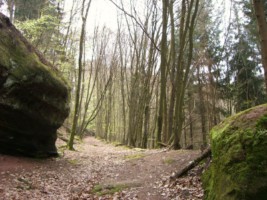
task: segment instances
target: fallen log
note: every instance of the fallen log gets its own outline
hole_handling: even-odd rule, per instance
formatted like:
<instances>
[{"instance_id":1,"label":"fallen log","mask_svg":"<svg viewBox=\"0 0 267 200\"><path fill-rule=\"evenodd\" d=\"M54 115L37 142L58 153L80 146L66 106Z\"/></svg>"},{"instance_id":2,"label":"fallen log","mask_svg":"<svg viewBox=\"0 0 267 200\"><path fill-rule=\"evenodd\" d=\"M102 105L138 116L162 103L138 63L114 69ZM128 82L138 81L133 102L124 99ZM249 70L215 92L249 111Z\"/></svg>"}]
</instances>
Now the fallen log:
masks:
<instances>
[{"instance_id":1,"label":"fallen log","mask_svg":"<svg viewBox=\"0 0 267 200\"><path fill-rule=\"evenodd\" d=\"M173 175L171 176L170 177L171 180L174 180L182 176L188 172L190 170L197 166L200 162L206 158L210 157L211 155L211 151L210 147L205 150L204 150L202 154L200 155L194 160L189 163L190 164L184 167L184 168Z\"/></svg>"}]
</instances>

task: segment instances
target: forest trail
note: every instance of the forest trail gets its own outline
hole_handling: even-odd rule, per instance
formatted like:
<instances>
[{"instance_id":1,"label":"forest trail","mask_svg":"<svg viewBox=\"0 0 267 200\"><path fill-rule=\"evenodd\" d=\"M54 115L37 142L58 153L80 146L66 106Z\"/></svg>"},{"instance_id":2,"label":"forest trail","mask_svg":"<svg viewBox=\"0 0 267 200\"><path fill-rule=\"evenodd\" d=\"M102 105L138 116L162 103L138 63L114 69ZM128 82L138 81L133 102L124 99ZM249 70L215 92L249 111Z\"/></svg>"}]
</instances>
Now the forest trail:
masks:
<instances>
[{"instance_id":1,"label":"forest trail","mask_svg":"<svg viewBox=\"0 0 267 200\"><path fill-rule=\"evenodd\" d=\"M203 195L200 181L198 176L194 174L177 181L172 182L168 181L171 174L180 170L201 153L198 151L188 151L182 150L178 151L156 150L130 149L122 146L116 147L112 144L108 144L92 137L86 137L82 143L76 144L77 151L63 151L61 157L43 160L20 157L13 157L0 154L0 199L8 200L11 199L56 199L71 199L69 200L79 199L139 199L143 200L148 199L154 200L169 199L201 199ZM58 146L63 145L60 142Z\"/></svg>"}]
</instances>

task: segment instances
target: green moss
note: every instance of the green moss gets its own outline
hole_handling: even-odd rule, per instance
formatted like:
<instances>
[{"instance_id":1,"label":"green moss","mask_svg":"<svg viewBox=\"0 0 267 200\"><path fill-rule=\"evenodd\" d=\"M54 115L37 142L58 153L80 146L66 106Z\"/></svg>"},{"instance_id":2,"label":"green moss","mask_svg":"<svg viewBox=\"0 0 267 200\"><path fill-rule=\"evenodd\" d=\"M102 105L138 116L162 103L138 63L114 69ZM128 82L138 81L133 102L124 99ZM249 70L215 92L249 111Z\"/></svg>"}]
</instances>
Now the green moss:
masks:
<instances>
[{"instance_id":1,"label":"green moss","mask_svg":"<svg viewBox=\"0 0 267 200\"><path fill-rule=\"evenodd\" d=\"M256 125L257 129L267 129L267 115L262 116L259 120L258 120Z\"/></svg>"},{"instance_id":2,"label":"green moss","mask_svg":"<svg viewBox=\"0 0 267 200\"><path fill-rule=\"evenodd\" d=\"M92 190L91 193L95 194L101 192L103 190L103 186L99 184L97 185L95 185Z\"/></svg>"},{"instance_id":3,"label":"green moss","mask_svg":"<svg viewBox=\"0 0 267 200\"><path fill-rule=\"evenodd\" d=\"M129 187L127 184L123 184L105 185L97 184L99 185L95 185L91 192L93 194L97 194L98 196L111 195L118 192L123 191L121 190L125 189Z\"/></svg>"},{"instance_id":4,"label":"green moss","mask_svg":"<svg viewBox=\"0 0 267 200\"><path fill-rule=\"evenodd\" d=\"M8 74L3 85L4 90L8 91L9 96L5 99L5 103L15 109L28 111L35 110L39 112L39 117L47 121L55 126L57 126L62 123L63 118L67 117L69 110L69 104L70 98L69 94L70 88L68 83L59 73L59 72L49 65L39 54L12 26L10 27L6 26L4 21L0 18L2 26L0 33L0 56L1 54L0 64L1 68L5 69L6 73ZM43 102L44 105L50 105L51 111L48 106L45 107L41 107L39 102ZM55 115L54 110L62 111L62 113L57 112Z\"/></svg>"},{"instance_id":5,"label":"green moss","mask_svg":"<svg viewBox=\"0 0 267 200\"><path fill-rule=\"evenodd\" d=\"M163 160L163 163L166 164L172 164L176 161L175 160L171 158L167 158Z\"/></svg>"},{"instance_id":6,"label":"green moss","mask_svg":"<svg viewBox=\"0 0 267 200\"><path fill-rule=\"evenodd\" d=\"M36 78L36 82L40 81L40 78L48 82L49 84L64 87L69 87L69 83L64 79L60 76L58 72L50 66L44 64L42 60L36 52L33 47L31 47L21 35L11 27L5 27L3 31L0 31L0 50L1 56L0 65L7 68L10 75L12 75L14 82L17 78L17 80L22 80L26 81L31 79L32 77ZM2 24L6 24L3 21Z\"/></svg>"},{"instance_id":7,"label":"green moss","mask_svg":"<svg viewBox=\"0 0 267 200\"><path fill-rule=\"evenodd\" d=\"M211 134L211 144L213 159L212 165L204 174L202 178L205 192L205 199L212 200L232 199L236 200L243 199L251 199L250 196L259 196L258 200L267 191L262 189L267 187L267 132L266 128L267 118L267 106L266 104L245 111L227 119L222 123L212 129Z\"/></svg>"},{"instance_id":8,"label":"green moss","mask_svg":"<svg viewBox=\"0 0 267 200\"><path fill-rule=\"evenodd\" d=\"M80 162L76 159L72 159L68 160L69 163L73 165L78 165L79 163Z\"/></svg>"},{"instance_id":9,"label":"green moss","mask_svg":"<svg viewBox=\"0 0 267 200\"><path fill-rule=\"evenodd\" d=\"M139 154L133 154L125 156L124 158L128 160L139 159L145 157L145 155L141 153L137 153Z\"/></svg>"}]
</instances>

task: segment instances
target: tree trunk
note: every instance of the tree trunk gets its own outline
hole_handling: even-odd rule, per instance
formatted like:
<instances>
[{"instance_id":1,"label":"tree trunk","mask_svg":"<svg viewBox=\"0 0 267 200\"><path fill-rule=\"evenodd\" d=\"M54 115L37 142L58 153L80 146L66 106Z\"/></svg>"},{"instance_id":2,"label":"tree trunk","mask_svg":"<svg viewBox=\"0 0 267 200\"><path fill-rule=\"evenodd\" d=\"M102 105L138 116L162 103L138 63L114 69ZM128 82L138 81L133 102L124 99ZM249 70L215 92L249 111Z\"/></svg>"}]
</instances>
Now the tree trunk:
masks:
<instances>
[{"instance_id":1,"label":"tree trunk","mask_svg":"<svg viewBox=\"0 0 267 200\"><path fill-rule=\"evenodd\" d=\"M180 140L182 129L183 120L182 111L184 97L182 93L183 89L184 70L185 63L183 62L184 58L184 52L186 45L186 39L188 28L189 21L187 16L187 21L186 18L186 12L189 17L190 13L187 13L186 1L182 0L181 5L182 6L181 11L181 15L179 31L179 50L178 61L175 80L176 94L175 110L174 117L175 121L174 128L174 135L173 148L176 149L180 149Z\"/></svg>"},{"instance_id":2,"label":"tree trunk","mask_svg":"<svg viewBox=\"0 0 267 200\"><path fill-rule=\"evenodd\" d=\"M84 13L83 12L85 8L85 0L83 0L82 9L82 28L80 37L79 52L78 65L79 63L78 81L76 90L75 101L74 116L73 121L72 128L68 144L68 149L70 150L74 150L73 145L74 139L75 133L76 135L77 123L79 118L78 113L79 115L79 109L80 95L81 85L82 75L82 71L83 65L82 67L83 61L82 63L84 48L84 43L85 37L87 16L88 16L91 0L88 3L86 10L85 16L83 15Z\"/></svg>"},{"instance_id":3,"label":"tree trunk","mask_svg":"<svg viewBox=\"0 0 267 200\"><path fill-rule=\"evenodd\" d=\"M193 95L191 91L189 89L188 94L188 100L189 98L188 104L189 120L189 124L190 140L190 144L192 147L193 148L194 148L194 144L193 129L194 128L193 125L194 124L193 121L192 113L194 108L194 100L195 102Z\"/></svg>"},{"instance_id":4,"label":"tree trunk","mask_svg":"<svg viewBox=\"0 0 267 200\"><path fill-rule=\"evenodd\" d=\"M261 49L262 61L263 66L264 70L265 82L266 90L267 92L267 24L265 16L266 13L264 11L264 0L253 0L253 2L255 13L257 19L258 27L259 32Z\"/></svg>"},{"instance_id":5,"label":"tree trunk","mask_svg":"<svg viewBox=\"0 0 267 200\"><path fill-rule=\"evenodd\" d=\"M199 109L201 120L201 130L203 146L206 147L207 143L206 130L206 111L204 99L202 85L203 87L203 84L200 77L200 66L197 66L197 71L198 87L199 104Z\"/></svg>"},{"instance_id":6,"label":"tree trunk","mask_svg":"<svg viewBox=\"0 0 267 200\"><path fill-rule=\"evenodd\" d=\"M209 75L208 73L209 79L209 96L211 100L211 108L208 107L209 111L209 129L210 131L213 126L217 125L217 119L218 113L216 111L216 97L217 99L216 90L216 86L215 81L212 74L212 64L210 63L209 62L208 67Z\"/></svg>"},{"instance_id":7,"label":"tree trunk","mask_svg":"<svg viewBox=\"0 0 267 200\"><path fill-rule=\"evenodd\" d=\"M120 59L120 90L122 102L122 113L123 131L123 138L122 140L123 144L127 144L127 138L126 140L127 135L126 124L126 102L125 98L126 98L125 86L126 82L125 80L126 72L125 65L123 57L123 50L122 43L123 42L119 41L119 45ZM120 27L120 25L118 29L119 38L121 38Z\"/></svg>"},{"instance_id":8,"label":"tree trunk","mask_svg":"<svg viewBox=\"0 0 267 200\"><path fill-rule=\"evenodd\" d=\"M159 104L158 123L158 127L157 134L156 143L161 142L162 133L163 121L163 117L165 117L165 115L166 109L164 105L166 104L166 82L167 54L167 35L168 15L167 10L168 6L168 0L162 0L163 11L162 16L162 21L163 19L162 25L162 29L161 48L161 56L160 73L161 77L160 82L161 80L160 89L160 97Z\"/></svg>"},{"instance_id":9,"label":"tree trunk","mask_svg":"<svg viewBox=\"0 0 267 200\"><path fill-rule=\"evenodd\" d=\"M180 43L179 49L180 48L178 59L178 68L176 72L176 85L177 89L176 96L175 113L175 117L176 123L174 127L175 128L174 136L173 149L180 149L180 138L182 134L182 127L184 120L183 112L184 100L185 92L192 60L193 48L193 35L195 24L196 17L198 12L199 0L194 1L190 1L188 6L186 0L182 0L181 4L182 4L181 18L180 29L180 33L179 37ZM186 40L188 40L188 48L187 45Z\"/></svg>"},{"instance_id":10,"label":"tree trunk","mask_svg":"<svg viewBox=\"0 0 267 200\"><path fill-rule=\"evenodd\" d=\"M173 133L173 125L174 111L176 87L175 86L175 65L176 57L175 38L175 19L173 11L173 1L170 1L169 5L169 9L171 28L171 45L170 56L171 70L170 74L171 84L171 94L168 112L168 125L167 136L167 140L169 140Z\"/></svg>"}]
</instances>

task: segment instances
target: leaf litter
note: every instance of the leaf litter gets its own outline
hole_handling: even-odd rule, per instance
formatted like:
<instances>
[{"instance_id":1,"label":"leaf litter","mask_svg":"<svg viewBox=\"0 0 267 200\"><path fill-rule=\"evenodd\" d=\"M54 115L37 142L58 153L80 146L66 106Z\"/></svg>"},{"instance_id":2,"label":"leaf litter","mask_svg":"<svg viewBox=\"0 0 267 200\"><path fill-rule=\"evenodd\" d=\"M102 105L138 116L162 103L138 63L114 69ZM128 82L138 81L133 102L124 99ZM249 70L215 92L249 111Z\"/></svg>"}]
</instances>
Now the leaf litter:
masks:
<instances>
[{"instance_id":1,"label":"leaf litter","mask_svg":"<svg viewBox=\"0 0 267 200\"><path fill-rule=\"evenodd\" d=\"M63 150L60 157L42 160L20 157L9 156L0 154L0 200L7 200L67 200L118 200L122 199L159 200L194 200L203 199L203 191L200 178L201 174L201 170L199 166L192 170L184 177L173 180L170 179L171 174L177 172L199 155L200 151L184 150L177 151L162 149L144 150L127 148L122 146L116 147L112 144L108 144L93 137L86 137L83 141L76 144L77 151ZM58 141L57 145L62 146L62 141Z\"/></svg>"}]
</instances>

